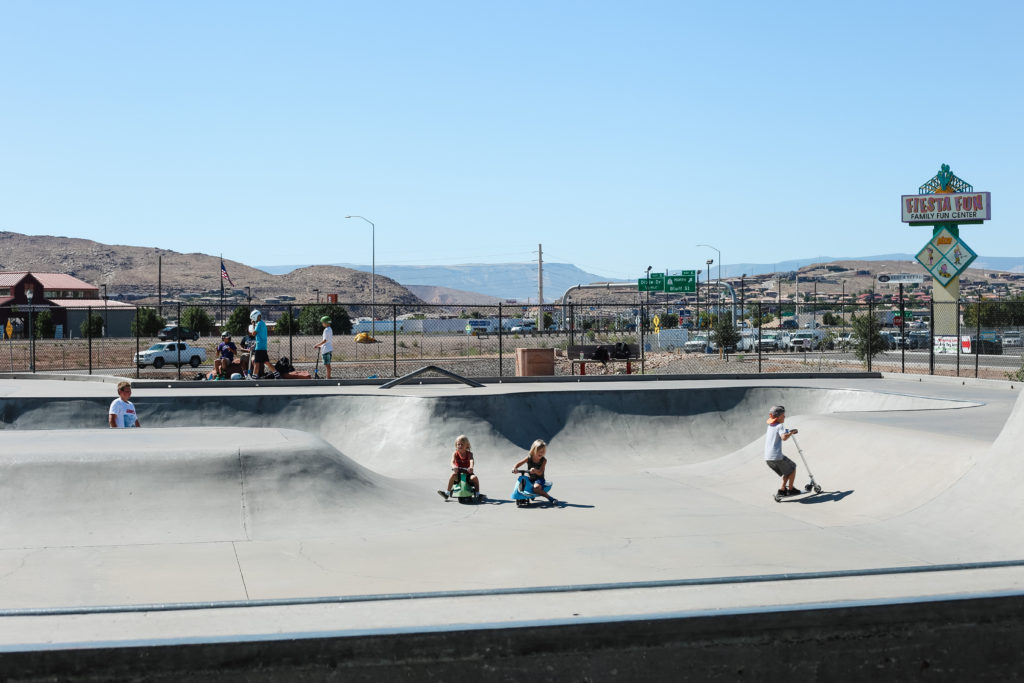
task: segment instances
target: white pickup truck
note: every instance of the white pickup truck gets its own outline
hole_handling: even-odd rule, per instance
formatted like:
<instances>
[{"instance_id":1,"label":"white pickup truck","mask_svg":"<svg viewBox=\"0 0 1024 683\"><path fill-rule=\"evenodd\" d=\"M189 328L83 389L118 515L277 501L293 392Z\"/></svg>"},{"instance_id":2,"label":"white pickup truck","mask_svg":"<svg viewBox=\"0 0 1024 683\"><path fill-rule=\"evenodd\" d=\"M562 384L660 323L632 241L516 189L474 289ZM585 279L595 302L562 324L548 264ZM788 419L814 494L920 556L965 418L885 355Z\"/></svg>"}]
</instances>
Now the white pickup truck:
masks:
<instances>
[{"instance_id":1,"label":"white pickup truck","mask_svg":"<svg viewBox=\"0 0 1024 683\"><path fill-rule=\"evenodd\" d=\"M802 351L812 351L819 348L824 334L819 330L803 330L790 333L785 341L787 350L791 352Z\"/></svg>"},{"instance_id":2,"label":"white pickup truck","mask_svg":"<svg viewBox=\"0 0 1024 683\"><path fill-rule=\"evenodd\" d=\"M192 346L184 342L161 342L135 354L135 363L141 368L151 364L158 369L165 365L175 365L180 366L186 363L192 367L197 367L206 360L206 351L200 347Z\"/></svg>"}]
</instances>

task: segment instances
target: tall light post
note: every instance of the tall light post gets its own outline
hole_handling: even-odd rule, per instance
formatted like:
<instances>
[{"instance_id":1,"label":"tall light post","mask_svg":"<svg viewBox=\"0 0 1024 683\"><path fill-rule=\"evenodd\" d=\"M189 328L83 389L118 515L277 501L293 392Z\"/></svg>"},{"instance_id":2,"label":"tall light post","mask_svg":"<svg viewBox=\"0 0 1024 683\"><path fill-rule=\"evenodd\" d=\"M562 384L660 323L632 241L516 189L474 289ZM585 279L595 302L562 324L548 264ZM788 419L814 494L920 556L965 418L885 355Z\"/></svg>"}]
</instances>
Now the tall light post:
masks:
<instances>
[{"instance_id":1,"label":"tall light post","mask_svg":"<svg viewBox=\"0 0 1024 683\"><path fill-rule=\"evenodd\" d=\"M29 315L29 328L30 350L30 368L33 373L35 372L35 366L34 362L35 358L34 347L35 347L34 338L34 331L32 323L34 288L26 288L25 291L28 303Z\"/></svg>"},{"instance_id":2,"label":"tall light post","mask_svg":"<svg viewBox=\"0 0 1024 683\"><path fill-rule=\"evenodd\" d=\"M108 311L108 300L107 287L106 282L102 284L104 290L103 294L104 306L104 338L107 336L109 328Z\"/></svg>"},{"instance_id":3,"label":"tall light post","mask_svg":"<svg viewBox=\"0 0 1024 683\"><path fill-rule=\"evenodd\" d=\"M706 261L708 277L707 276L708 294L707 298L708 318L708 329L709 333L708 340L708 345L710 345L711 316L710 299L710 269L715 260L712 259L707 259Z\"/></svg>"},{"instance_id":4,"label":"tall light post","mask_svg":"<svg viewBox=\"0 0 1024 683\"><path fill-rule=\"evenodd\" d=\"M371 318L371 336L375 338L375 227L373 222L362 216L354 215L344 217L347 219L354 218L359 218L370 224L371 228Z\"/></svg>"},{"instance_id":5,"label":"tall light post","mask_svg":"<svg viewBox=\"0 0 1024 683\"><path fill-rule=\"evenodd\" d=\"M705 247L713 249L715 251L718 258L718 296L716 299L716 306L718 310L718 316L721 316L720 310L721 304L721 252L714 246L707 244L697 244L698 247ZM708 281L710 285L710 268L708 271ZM710 265L713 262L710 260L706 262Z\"/></svg>"},{"instance_id":6,"label":"tall light post","mask_svg":"<svg viewBox=\"0 0 1024 683\"><path fill-rule=\"evenodd\" d=\"M652 269L652 266L649 265L646 269L647 288L646 295L646 305L648 310L646 311L644 316L642 316L642 321L646 330L647 319L650 314L649 308L650 302L650 280L649 276Z\"/></svg>"},{"instance_id":7,"label":"tall light post","mask_svg":"<svg viewBox=\"0 0 1024 683\"><path fill-rule=\"evenodd\" d=\"M319 304L320 300L320 292L319 288L313 288L313 290L315 294L316 299L316 303Z\"/></svg>"}]
</instances>

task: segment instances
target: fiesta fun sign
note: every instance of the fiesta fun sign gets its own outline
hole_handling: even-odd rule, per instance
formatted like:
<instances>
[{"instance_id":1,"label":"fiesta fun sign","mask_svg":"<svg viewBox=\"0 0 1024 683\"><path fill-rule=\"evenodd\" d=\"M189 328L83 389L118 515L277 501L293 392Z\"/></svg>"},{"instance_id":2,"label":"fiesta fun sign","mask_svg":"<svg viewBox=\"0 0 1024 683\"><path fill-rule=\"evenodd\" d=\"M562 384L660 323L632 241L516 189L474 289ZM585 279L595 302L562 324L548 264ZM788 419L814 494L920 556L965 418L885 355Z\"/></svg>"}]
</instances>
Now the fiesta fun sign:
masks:
<instances>
[{"instance_id":1,"label":"fiesta fun sign","mask_svg":"<svg viewBox=\"0 0 1024 683\"><path fill-rule=\"evenodd\" d=\"M990 192L974 192L970 193L955 193L920 195L902 195L902 222L911 224L964 223L980 223L991 218Z\"/></svg>"}]
</instances>

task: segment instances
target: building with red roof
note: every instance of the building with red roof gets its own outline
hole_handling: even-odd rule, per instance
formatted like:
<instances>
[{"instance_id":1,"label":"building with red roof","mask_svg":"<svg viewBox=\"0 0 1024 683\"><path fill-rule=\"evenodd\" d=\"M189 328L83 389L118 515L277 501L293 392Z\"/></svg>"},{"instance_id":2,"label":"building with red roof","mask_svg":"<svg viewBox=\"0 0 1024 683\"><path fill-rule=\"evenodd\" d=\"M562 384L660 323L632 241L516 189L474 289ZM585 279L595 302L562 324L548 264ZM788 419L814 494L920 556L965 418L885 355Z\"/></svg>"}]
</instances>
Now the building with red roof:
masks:
<instances>
[{"instance_id":1,"label":"building with red roof","mask_svg":"<svg viewBox=\"0 0 1024 683\"><path fill-rule=\"evenodd\" d=\"M81 326L90 314L98 314L104 316L106 336L131 336L131 323L135 315L135 307L122 302L106 300L100 295L99 288L72 276L60 273L38 273L27 271L0 271L0 329L6 329L9 321L15 337L27 337L30 313L34 316L48 311L60 338L82 338Z\"/></svg>"}]
</instances>

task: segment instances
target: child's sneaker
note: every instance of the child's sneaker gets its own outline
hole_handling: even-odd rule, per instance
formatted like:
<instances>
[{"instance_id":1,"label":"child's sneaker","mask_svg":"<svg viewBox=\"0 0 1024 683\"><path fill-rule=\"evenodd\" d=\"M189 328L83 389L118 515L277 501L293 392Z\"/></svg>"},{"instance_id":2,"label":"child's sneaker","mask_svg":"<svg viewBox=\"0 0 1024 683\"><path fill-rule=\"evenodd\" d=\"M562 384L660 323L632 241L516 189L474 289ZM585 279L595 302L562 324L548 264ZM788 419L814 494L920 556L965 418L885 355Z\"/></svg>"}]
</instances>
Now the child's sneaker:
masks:
<instances>
[{"instance_id":1,"label":"child's sneaker","mask_svg":"<svg viewBox=\"0 0 1024 683\"><path fill-rule=\"evenodd\" d=\"M795 495L799 495L801 492L799 489L795 488L791 488L787 490L785 495L791 496Z\"/></svg>"},{"instance_id":2,"label":"child's sneaker","mask_svg":"<svg viewBox=\"0 0 1024 683\"><path fill-rule=\"evenodd\" d=\"M787 489L779 489L776 495L783 496L789 495Z\"/></svg>"},{"instance_id":3,"label":"child's sneaker","mask_svg":"<svg viewBox=\"0 0 1024 683\"><path fill-rule=\"evenodd\" d=\"M446 502L449 498L449 495L446 491L438 490L437 493L445 499Z\"/></svg>"}]
</instances>

